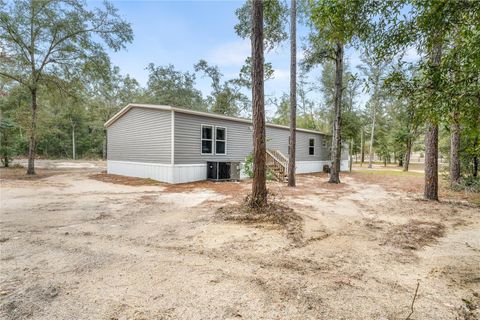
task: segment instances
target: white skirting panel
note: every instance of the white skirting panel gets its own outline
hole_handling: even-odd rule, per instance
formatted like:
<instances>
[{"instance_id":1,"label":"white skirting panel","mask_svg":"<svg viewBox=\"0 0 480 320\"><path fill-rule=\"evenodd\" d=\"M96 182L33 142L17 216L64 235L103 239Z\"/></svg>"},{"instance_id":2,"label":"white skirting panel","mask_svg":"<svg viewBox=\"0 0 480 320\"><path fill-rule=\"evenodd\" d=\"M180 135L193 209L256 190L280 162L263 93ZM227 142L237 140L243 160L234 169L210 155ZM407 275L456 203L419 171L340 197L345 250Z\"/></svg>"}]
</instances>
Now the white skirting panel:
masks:
<instances>
[{"instance_id":1,"label":"white skirting panel","mask_svg":"<svg viewBox=\"0 0 480 320\"><path fill-rule=\"evenodd\" d=\"M134 177L148 178L172 184L206 180L206 164L179 164L175 165L165 164L122 161L107 160L107 172L111 174L115 174ZM296 174L322 172L325 164L330 165L331 161L296 161ZM341 171L349 171L349 160L341 160ZM248 178L241 169L241 179ZM240 165L243 167L243 163Z\"/></svg>"},{"instance_id":2,"label":"white skirting panel","mask_svg":"<svg viewBox=\"0 0 480 320\"><path fill-rule=\"evenodd\" d=\"M323 171L323 167L325 164L330 165L330 161L296 161L296 168L295 172L298 174L307 173L321 172Z\"/></svg>"},{"instance_id":3,"label":"white skirting panel","mask_svg":"<svg viewBox=\"0 0 480 320\"><path fill-rule=\"evenodd\" d=\"M183 183L196 181L207 180L207 164L189 164L181 165L177 164L172 166L173 172L173 183Z\"/></svg>"},{"instance_id":4,"label":"white skirting panel","mask_svg":"<svg viewBox=\"0 0 480 320\"><path fill-rule=\"evenodd\" d=\"M323 166L326 165L331 165L331 161L297 161L296 164L296 173L300 174L302 173L306 173L323 172ZM348 171L349 169L349 160L341 160L340 165L340 170L343 171Z\"/></svg>"},{"instance_id":5,"label":"white skirting panel","mask_svg":"<svg viewBox=\"0 0 480 320\"><path fill-rule=\"evenodd\" d=\"M206 180L206 164L171 165L169 164L147 163L139 162L121 161L107 160L107 172L111 174L115 174L134 177L147 178L169 183L182 183L202 180Z\"/></svg>"},{"instance_id":6,"label":"white skirting panel","mask_svg":"<svg viewBox=\"0 0 480 320\"><path fill-rule=\"evenodd\" d=\"M340 165L340 171L349 171L349 165L350 161L348 160L341 160Z\"/></svg>"}]
</instances>

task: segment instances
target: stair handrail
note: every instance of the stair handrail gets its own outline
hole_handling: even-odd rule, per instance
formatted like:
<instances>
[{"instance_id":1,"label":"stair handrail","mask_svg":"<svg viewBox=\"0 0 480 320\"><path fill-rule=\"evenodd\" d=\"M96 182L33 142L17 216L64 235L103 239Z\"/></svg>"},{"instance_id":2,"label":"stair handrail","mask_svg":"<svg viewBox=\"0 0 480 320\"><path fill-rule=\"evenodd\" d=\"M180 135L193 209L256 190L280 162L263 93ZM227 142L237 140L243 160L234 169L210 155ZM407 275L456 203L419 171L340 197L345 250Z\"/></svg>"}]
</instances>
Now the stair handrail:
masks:
<instances>
[{"instance_id":1,"label":"stair handrail","mask_svg":"<svg viewBox=\"0 0 480 320\"><path fill-rule=\"evenodd\" d=\"M277 150L269 150L270 152L274 154L277 160L277 161L281 162L283 166L284 166L287 171L288 167L288 164L289 160L281 151Z\"/></svg>"},{"instance_id":2,"label":"stair handrail","mask_svg":"<svg viewBox=\"0 0 480 320\"><path fill-rule=\"evenodd\" d=\"M289 158L283 154L280 150L275 150L275 151L278 155L279 157L283 159L286 165L287 168L288 166Z\"/></svg>"},{"instance_id":3,"label":"stair handrail","mask_svg":"<svg viewBox=\"0 0 480 320\"><path fill-rule=\"evenodd\" d=\"M279 159L279 158L276 154L274 150L267 149L266 151L269 156L270 156L277 162L283 166L284 166L283 161Z\"/></svg>"},{"instance_id":4,"label":"stair handrail","mask_svg":"<svg viewBox=\"0 0 480 320\"><path fill-rule=\"evenodd\" d=\"M269 156L277 163L282 167L285 175L288 175L288 160L280 151L276 150L267 149L266 151Z\"/></svg>"}]
</instances>

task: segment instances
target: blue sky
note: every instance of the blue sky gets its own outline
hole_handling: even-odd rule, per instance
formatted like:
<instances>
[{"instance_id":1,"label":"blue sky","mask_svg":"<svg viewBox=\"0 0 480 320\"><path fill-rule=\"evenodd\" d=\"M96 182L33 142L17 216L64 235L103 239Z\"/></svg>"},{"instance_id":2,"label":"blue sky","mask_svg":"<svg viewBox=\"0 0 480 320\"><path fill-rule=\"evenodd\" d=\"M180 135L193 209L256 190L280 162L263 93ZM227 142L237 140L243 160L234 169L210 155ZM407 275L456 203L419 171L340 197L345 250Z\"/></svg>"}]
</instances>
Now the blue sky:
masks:
<instances>
[{"instance_id":1,"label":"blue sky","mask_svg":"<svg viewBox=\"0 0 480 320\"><path fill-rule=\"evenodd\" d=\"M113 63L121 68L122 73L127 73L134 77L144 86L147 82L148 74L145 68L151 62L157 65L163 65L174 64L176 69L184 71L193 71L193 65L200 59L205 59L212 65L217 65L227 80L236 77L245 59L250 53L249 41L239 38L234 31L234 26L237 21L234 10L242 5L242 1L224 1L112 1L124 18L131 23L134 34L134 40L126 49L119 52L110 52L110 56ZM266 96L278 96L289 90L289 43L287 42L266 55L266 61L271 62L275 71L275 78L266 82L265 87ZM210 91L210 84L208 80L197 76L197 86L206 96ZM359 54L350 48L347 52L347 58L352 66L357 66L360 62ZM298 43L299 59L302 54L301 49L302 43L301 38L307 35L306 27L298 25ZM321 69L316 69L310 75L310 81L317 81ZM101 6L101 1L89 1L90 6ZM271 107L267 109L267 115L272 116L274 112ZM363 94L359 102L364 103L368 97ZM318 100L321 95L313 93Z\"/></svg>"}]
</instances>

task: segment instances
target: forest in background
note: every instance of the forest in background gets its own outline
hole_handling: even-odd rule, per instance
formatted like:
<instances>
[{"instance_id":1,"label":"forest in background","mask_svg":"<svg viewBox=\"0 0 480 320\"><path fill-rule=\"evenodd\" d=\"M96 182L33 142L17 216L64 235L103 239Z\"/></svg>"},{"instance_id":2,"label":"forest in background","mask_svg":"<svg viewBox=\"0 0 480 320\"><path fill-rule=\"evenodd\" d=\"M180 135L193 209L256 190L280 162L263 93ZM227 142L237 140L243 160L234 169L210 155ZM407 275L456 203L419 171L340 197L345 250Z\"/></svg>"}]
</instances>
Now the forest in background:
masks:
<instances>
[{"instance_id":1,"label":"forest in background","mask_svg":"<svg viewBox=\"0 0 480 320\"><path fill-rule=\"evenodd\" d=\"M194 65L194 72L182 71L169 64L159 66L145 62L149 74L147 85L143 87L133 78L111 63L105 49L122 50L133 40L132 26L122 19L113 5L108 3L98 10L89 10L83 1L24 1L6 2L2 0L0 14L0 64L1 155L4 166L14 157L27 156L31 147L31 136L35 136L34 150L38 156L48 158L106 158L106 132L103 123L128 103L163 104L233 116L252 116L252 102L248 93L251 88L251 59L247 58L236 79L225 79L220 69L200 58ZM470 179L478 177L478 165L480 154L480 52L479 3L475 1L366 1L358 1L368 11L344 25L342 32L349 35L345 45L355 47L362 55L361 73L353 72L355 66L343 66L341 138L353 146L353 153L361 154L366 162L373 152L385 162L395 162L407 169L411 150L423 152L426 132L432 122L439 124L439 153L450 162L453 153L463 177ZM310 27L311 35L301 43L306 53L297 76L297 126L332 133L335 114L335 62L327 56L324 39L318 39L324 27L321 22L322 14L336 17L331 8L347 10L340 2L330 1L299 2L301 21ZM287 31L289 10L286 2L270 0L265 2L265 50L269 50L288 39ZM286 91L281 97L266 97L265 103L277 109L270 122L290 125L290 99ZM442 61L432 69L430 32L437 26L445 27L441 36ZM249 1L236 11L239 21L234 31L241 37L248 36ZM195 86L199 76L211 79L211 93L206 96ZM413 47L419 54L419 61L405 62L399 58ZM265 81L276 76L268 60L265 64ZM365 34L354 34L346 27L357 28L368 22L369 27L364 28ZM318 82L306 81L306 74L319 71ZM364 106L359 103L358 97L366 92L370 98ZM32 120L33 92L35 96L35 120ZM403 15L406 6L410 15ZM360 7L347 9L361 11Z\"/></svg>"}]
</instances>

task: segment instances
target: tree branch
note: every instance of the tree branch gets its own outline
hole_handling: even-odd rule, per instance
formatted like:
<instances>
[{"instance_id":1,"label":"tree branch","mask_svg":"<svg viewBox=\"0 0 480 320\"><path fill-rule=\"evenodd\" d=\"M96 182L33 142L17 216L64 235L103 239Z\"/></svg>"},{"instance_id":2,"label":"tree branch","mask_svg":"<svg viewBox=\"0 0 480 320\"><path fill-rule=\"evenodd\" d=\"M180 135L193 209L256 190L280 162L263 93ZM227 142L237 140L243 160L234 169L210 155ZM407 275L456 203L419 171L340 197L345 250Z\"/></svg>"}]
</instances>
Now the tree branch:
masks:
<instances>
[{"instance_id":1,"label":"tree branch","mask_svg":"<svg viewBox=\"0 0 480 320\"><path fill-rule=\"evenodd\" d=\"M1 71L0 72L0 76L2 76L18 82L21 84L22 84L30 88L30 86L25 82L21 79L13 76L9 74L5 73Z\"/></svg>"},{"instance_id":2,"label":"tree branch","mask_svg":"<svg viewBox=\"0 0 480 320\"><path fill-rule=\"evenodd\" d=\"M45 56L38 70L38 76L36 80L38 81L43 70L43 69L48 62L49 61L49 57L52 52L53 48L53 44L57 36L58 30L56 27L52 36L52 40Z\"/></svg>"},{"instance_id":3,"label":"tree branch","mask_svg":"<svg viewBox=\"0 0 480 320\"><path fill-rule=\"evenodd\" d=\"M31 63L29 55L25 51L26 49L29 53L28 47L25 43L21 38L20 36L16 37L16 32L11 27L8 23L7 21L4 21L3 29L6 30L15 43L17 43L18 44L20 48L22 53L29 63Z\"/></svg>"}]
</instances>

